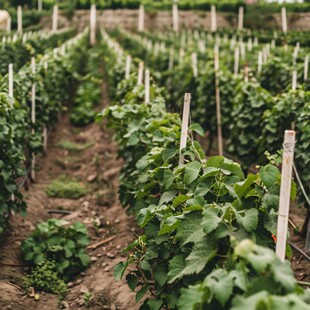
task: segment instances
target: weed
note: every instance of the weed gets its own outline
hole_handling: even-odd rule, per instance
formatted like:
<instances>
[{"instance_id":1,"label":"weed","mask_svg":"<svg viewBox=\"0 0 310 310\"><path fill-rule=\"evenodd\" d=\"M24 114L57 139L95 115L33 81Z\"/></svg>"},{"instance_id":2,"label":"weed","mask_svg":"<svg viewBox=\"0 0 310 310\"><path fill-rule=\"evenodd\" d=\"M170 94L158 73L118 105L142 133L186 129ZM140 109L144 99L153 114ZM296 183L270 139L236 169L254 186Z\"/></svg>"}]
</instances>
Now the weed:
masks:
<instances>
[{"instance_id":1,"label":"weed","mask_svg":"<svg viewBox=\"0 0 310 310\"><path fill-rule=\"evenodd\" d=\"M78 143L77 143L69 141L62 141L58 144L58 148L59 147L68 151L73 152L80 152L85 150L91 147L93 144L92 142L82 143L84 144Z\"/></svg>"},{"instance_id":2,"label":"weed","mask_svg":"<svg viewBox=\"0 0 310 310\"><path fill-rule=\"evenodd\" d=\"M52 181L45 189L46 194L50 197L64 198L73 199L79 199L79 198L84 196L88 193L88 189L82 184L74 180L71 180L65 177L60 177L60 178Z\"/></svg>"}]
</instances>

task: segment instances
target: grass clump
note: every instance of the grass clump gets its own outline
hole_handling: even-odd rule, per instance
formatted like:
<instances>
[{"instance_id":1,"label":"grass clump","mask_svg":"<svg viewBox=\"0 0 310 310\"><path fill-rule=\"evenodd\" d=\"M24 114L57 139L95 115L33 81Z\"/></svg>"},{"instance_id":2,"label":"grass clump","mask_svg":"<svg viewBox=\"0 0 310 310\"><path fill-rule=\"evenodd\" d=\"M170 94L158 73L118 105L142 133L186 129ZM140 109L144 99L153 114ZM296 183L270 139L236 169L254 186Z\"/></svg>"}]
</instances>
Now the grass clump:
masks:
<instances>
[{"instance_id":1,"label":"grass clump","mask_svg":"<svg viewBox=\"0 0 310 310\"><path fill-rule=\"evenodd\" d=\"M27 292L32 286L36 291L43 291L60 295L61 300L67 294L68 288L65 282L62 278L58 272L54 261L45 260L39 264L32 270L30 274L25 277L23 283Z\"/></svg>"},{"instance_id":2,"label":"grass clump","mask_svg":"<svg viewBox=\"0 0 310 310\"><path fill-rule=\"evenodd\" d=\"M85 150L91 147L93 144L92 142L82 143L84 144L78 143L77 143L69 141L62 141L58 144L58 148L59 147L68 151L75 152L80 152Z\"/></svg>"},{"instance_id":3,"label":"grass clump","mask_svg":"<svg viewBox=\"0 0 310 310\"><path fill-rule=\"evenodd\" d=\"M68 178L61 177L61 178L54 180L47 186L45 190L46 194L50 197L59 198L78 199L84 196L88 193L88 191L85 185L78 182L74 180L66 179Z\"/></svg>"}]
</instances>

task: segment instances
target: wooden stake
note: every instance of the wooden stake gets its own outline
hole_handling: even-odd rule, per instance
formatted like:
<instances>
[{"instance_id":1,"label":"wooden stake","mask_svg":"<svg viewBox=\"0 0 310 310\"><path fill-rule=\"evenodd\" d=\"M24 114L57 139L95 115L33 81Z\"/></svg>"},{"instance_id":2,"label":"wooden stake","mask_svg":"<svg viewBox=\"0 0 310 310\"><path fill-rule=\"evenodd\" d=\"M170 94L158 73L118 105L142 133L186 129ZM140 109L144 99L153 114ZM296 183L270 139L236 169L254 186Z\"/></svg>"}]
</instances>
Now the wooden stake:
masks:
<instances>
[{"instance_id":1,"label":"wooden stake","mask_svg":"<svg viewBox=\"0 0 310 310\"><path fill-rule=\"evenodd\" d=\"M125 79L129 79L130 75L131 61L131 56L129 55L128 54L126 58L125 73Z\"/></svg>"},{"instance_id":2,"label":"wooden stake","mask_svg":"<svg viewBox=\"0 0 310 310\"><path fill-rule=\"evenodd\" d=\"M295 91L296 91L297 85L297 72L295 69L292 74L292 90Z\"/></svg>"},{"instance_id":3,"label":"wooden stake","mask_svg":"<svg viewBox=\"0 0 310 310\"><path fill-rule=\"evenodd\" d=\"M180 167L184 165L184 154L183 156L182 151L185 147L186 148L187 143L188 129L189 119L190 105L191 99L191 95L190 93L186 93L184 99L183 114L182 119L181 138L180 142L179 159L179 165Z\"/></svg>"},{"instance_id":4,"label":"wooden stake","mask_svg":"<svg viewBox=\"0 0 310 310\"><path fill-rule=\"evenodd\" d=\"M143 32L144 30L144 25L145 13L144 6L142 3L139 8L138 26L138 30L139 32Z\"/></svg>"},{"instance_id":5,"label":"wooden stake","mask_svg":"<svg viewBox=\"0 0 310 310\"><path fill-rule=\"evenodd\" d=\"M211 7L211 30L212 32L216 32L217 30L217 20L216 11L216 7L217 6L213 5Z\"/></svg>"},{"instance_id":6,"label":"wooden stake","mask_svg":"<svg viewBox=\"0 0 310 310\"><path fill-rule=\"evenodd\" d=\"M248 42L247 47L249 52L251 52L253 47L252 38L248 38Z\"/></svg>"},{"instance_id":7,"label":"wooden stake","mask_svg":"<svg viewBox=\"0 0 310 310\"><path fill-rule=\"evenodd\" d=\"M31 104L32 102L31 109L31 116L32 124L34 125L36 122L36 86L35 81L32 85L31 98ZM36 159L34 153L32 156L32 161L31 176L34 181L35 178L35 167ZM35 74L36 72L36 68L35 59L33 56L31 59L31 66L32 74ZM34 130L33 131L34 133Z\"/></svg>"},{"instance_id":8,"label":"wooden stake","mask_svg":"<svg viewBox=\"0 0 310 310\"><path fill-rule=\"evenodd\" d=\"M307 81L308 77L308 73L309 61L309 56L307 55L305 56L304 65L304 81Z\"/></svg>"},{"instance_id":9,"label":"wooden stake","mask_svg":"<svg viewBox=\"0 0 310 310\"><path fill-rule=\"evenodd\" d=\"M174 3L173 6L173 30L176 32L180 31L179 30L179 23L178 8L177 4Z\"/></svg>"},{"instance_id":10,"label":"wooden stake","mask_svg":"<svg viewBox=\"0 0 310 310\"><path fill-rule=\"evenodd\" d=\"M150 71L151 70L147 69L145 71L145 104L149 104L150 102Z\"/></svg>"},{"instance_id":11,"label":"wooden stake","mask_svg":"<svg viewBox=\"0 0 310 310\"><path fill-rule=\"evenodd\" d=\"M281 11L282 19L282 31L285 33L287 33L287 21L286 8L284 7L283 6Z\"/></svg>"},{"instance_id":12,"label":"wooden stake","mask_svg":"<svg viewBox=\"0 0 310 310\"><path fill-rule=\"evenodd\" d=\"M198 73L197 58L197 53L192 53L192 65L193 75L195 78L198 77Z\"/></svg>"},{"instance_id":13,"label":"wooden stake","mask_svg":"<svg viewBox=\"0 0 310 310\"><path fill-rule=\"evenodd\" d=\"M90 16L90 43L92 46L96 44L96 5L94 4L91 5Z\"/></svg>"},{"instance_id":14,"label":"wooden stake","mask_svg":"<svg viewBox=\"0 0 310 310\"><path fill-rule=\"evenodd\" d=\"M245 82L248 82L249 80L249 76L248 78L249 74L249 68L247 64L244 66L244 76Z\"/></svg>"},{"instance_id":15,"label":"wooden stake","mask_svg":"<svg viewBox=\"0 0 310 310\"><path fill-rule=\"evenodd\" d=\"M11 108L13 107L14 101L14 93L13 86L14 88L13 77L13 64L11 64L13 63L9 64L8 69L8 77L9 77L8 81L8 85L10 101Z\"/></svg>"},{"instance_id":16,"label":"wooden stake","mask_svg":"<svg viewBox=\"0 0 310 310\"><path fill-rule=\"evenodd\" d=\"M43 141L44 151L46 154L47 150L48 138L47 129L45 126L43 129Z\"/></svg>"},{"instance_id":17,"label":"wooden stake","mask_svg":"<svg viewBox=\"0 0 310 310\"><path fill-rule=\"evenodd\" d=\"M214 53L214 60L215 80L216 100L216 107L217 121L218 141L218 145L219 155L223 157L223 146L222 137L221 118L221 114L220 99L219 80L218 76L219 66L219 55L218 46L215 46Z\"/></svg>"},{"instance_id":18,"label":"wooden stake","mask_svg":"<svg viewBox=\"0 0 310 310\"><path fill-rule=\"evenodd\" d=\"M17 28L18 32L22 32L23 31L22 18L22 7L20 4L17 8L17 13L18 25L17 25L18 27Z\"/></svg>"},{"instance_id":19,"label":"wooden stake","mask_svg":"<svg viewBox=\"0 0 310 310\"><path fill-rule=\"evenodd\" d=\"M234 76L236 77L238 75L239 69L239 49L238 45L235 49L234 66Z\"/></svg>"},{"instance_id":20,"label":"wooden stake","mask_svg":"<svg viewBox=\"0 0 310 310\"><path fill-rule=\"evenodd\" d=\"M142 85L143 81L143 74L144 68L144 64L143 62L139 62L138 78L138 82L137 83L138 85Z\"/></svg>"},{"instance_id":21,"label":"wooden stake","mask_svg":"<svg viewBox=\"0 0 310 310\"><path fill-rule=\"evenodd\" d=\"M295 138L295 131L287 130L286 129L284 139L284 145L282 167L281 178L280 199L279 203L278 220L277 233L276 254L281 261L285 261L285 256L286 244L288 228L288 219L290 202L290 198L292 177L292 168L294 156Z\"/></svg>"},{"instance_id":22,"label":"wooden stake","mask_svg":"<svg viewBox=\"0 0 310 310\"><path fill-rule=\"evenodd\" d=\"M38 11L42 11L43 7L42 2L42 0L38 0Z\"/></svg>"},{"instance_id":23,"label":"wooden stake","mask_svg":"<svg viewBox=\"0 0 310 310\"><path fill-rule=\"evenodd\" d=\"M170 48L169 59L169 70L172 70L174 66L174 55L175 51L173 47Z\"/></svg>"},{"instance_id":24,"label":"wooden stake","mask_svg":"<svg viewBox=\"0 0 310 310\"><path fill-rule=\"evenodd\" d=\"M258 54L258 64L257 71L258 75L260 73L262 69L263 55L262 51L261 50Z\"/></svg>"},{"instance_id":25,"label":"wooden stake","mask_svg":"<svg viewBox=\"0 0 310 310\"><path fill-rule=\"evenodd\" d=\"M243 29L243 25L244 13L244 9L243 7L239 7L238 23L238 30L242 31Z\"/></svg>"},{"instance_id":26,"label":"wooden stake","mask_svg":"<svg viewBox=\"0 0 310 310\"><path fill-rule=\"evenodd\" d=\"M11 32L11 24L12 22L11 17L10 15L7 19L7 24L6 28L7 32Z\"/></svg>"},{"instance_id":27,"label":"wooden stake","mask_svg":"<svg viewBox=\"0 0 310 310\"><path fill-rule=\"evenodd\" d=\"M53 10L52 25L52 31L55 32L57 31L58 27L58 5L56 5L58 4L54 5Z\"/></svg>"}]
</instances>

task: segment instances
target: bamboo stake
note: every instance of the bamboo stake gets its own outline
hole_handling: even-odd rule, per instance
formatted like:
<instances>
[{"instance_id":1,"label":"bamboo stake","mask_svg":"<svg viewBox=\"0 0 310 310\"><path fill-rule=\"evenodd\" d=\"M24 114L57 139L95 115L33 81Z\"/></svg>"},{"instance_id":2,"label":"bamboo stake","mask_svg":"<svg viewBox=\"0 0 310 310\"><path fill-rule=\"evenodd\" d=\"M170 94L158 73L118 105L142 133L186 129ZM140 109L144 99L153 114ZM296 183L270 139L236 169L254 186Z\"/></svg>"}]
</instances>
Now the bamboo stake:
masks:
<instances>
[{"instance_id":1,"label":"bamboo stake","mask_svg":"<svg viewBox=\"0 0 310 310\"><path fill-rule=\"evenodd\" d=\"M249 38L248 41L248 46L247 44L248 51L250 51L251 52L253 47L252 38Z\"/></svg>"},{"instance_id":2,"label":"bamboo stake","mask_svg":"<svg viewBox=\"0 0 310 310\"><path fill-rule=\"evenodd\" d=\"M195 78L198 77L198 73L197 58L197 53L192 53L192 65L193 75Z\"/></svg>"},{"instance_id":3,"label":"bamboo stake","mask_svg":"<svg viewBox=\"0 0 310 310\"><path fill-rule=\"evenodd\" d=\"M36 122L36 86L35 81L32 85L31 98L31 116L32 124L34 125ZM31 167L32 165L31 172L31 176L34 181L35 177L35 167L36 159L34 153L33 155L32 162ZM32 74L35 75L36 71L36 66L35 59L33 56L31 59L31 66ZM34 134L34 130L33 128L33 132Z\"/></svg>"},{"instance_id":4,"label":"bamboo stake","mask_svg":"<svg viewBox=\"0 0 310 310\"><path fill-rule=\"evenodd\" d=\"M262 70L263 54L261 50L258 54L258 62L257 73L259 74Z\"/></svg>"},{"instance_id":5,"label":"bamboo stake","mask_svg":"<svg viewBox=\"0 0 310 310\"><path fill-rule=\"evenodd\" d=\"M239 69L239 49L238 45L235 49L234 66L234 76L236 77L238 75Z\"/></svg>"},{"instance_id":6,"label":"bamboo stake","mask_svg":"<svg viewBox=\"0 0 310 310\"><path fill-rule=\"evenodd\" d=\"M143 74L144 68L144 64L143 62L139 62L138 78L138 82L137 83L138 85L142 85L143 81Z\"/></svg>"},{"instance_id":7,"label":"bamboo stake","mask_svg":"<svg viewBox=\"0 0 310 310\"><path fill-rule=\"evenodd\" d=\"M126 58L125 71L125 79L129 79L130 75L131 61L131 56L129 55L128 54Z\"/></svg>"},{"instance_id":8,"label":"bamboo stake","mask_svg":"<svg viewBox=\"0 0 310 310\"><path fill-rule=\"evenodd\" d=\"M190 93L186 93L184 97L183 115L182 118L181 137L180 143L179 158L179 165L180 167L184 165L184 154L183 156L182 151L185 147L186 148L187 143L188 129L189 119L190 105L191 99L191 95Z\"/></svg>"},{"instance_id":9,"label":"bamboo stake","mask_svg":"<svg viewBox=\"0 0 310 310\"><path fill-rule=\"evenodd\" d=\"M284 142L283 159L281 177L281 181L280 198L278 216L277 237L276 250L276 254L281 261L285 261L285 255L286 245L288 226L288 220L290 200L291 187L292 175L292 168L294 155L295 139L295 131L287 130L285 131Z\"/></svg>"},{"instance_id":10,"label":"bamboo stake","mask_svg":"<svg viewBox=\"0 0 310 310\"><path fill-rule=\"evenodd\" d=\"M285 33L287 33L287 22L286 9L284 6L281 11L282 19L282 31Z\"/></svg>"},{"instance_id":11,"label":"bamboo stake","mask_svg":"<svg viewBox=\"0 0 310 310\"><path fill-rule=\"evenodd\" d=\"M212 5L211 8L211 30L212 32L216 32L217 30L217 22L216 9L215 5Z\"/></svg>"},{"instance_id":12,"label":"bamboo stake","mask_svg":"<svg viewBox=\"0 0 310 310\"><path fill-rule=\"evenodd\" d=\"M169 70L172 70L174 66L174 55L175 51L173 47L170 48L169 57Z\"/></svg>"},{"instance_id":13,"label":"bamboo stake","mask_svg":"<svg viewBox=\"0 0 310 310\"><path fill-rule=\"evenodd\" d=\"M214 60L215 80L216 100L216 107L217 121L218 141L218 145L219 155L223 157L223 147L222 136L221 117L220 97L219 82L218 72L219 70L219 55L218 46L215 46L214 53Z\"/></svg>"},{"instance_id":14,"label":"bamboo stake","mask_svg":"<svg viewBox=\"0 0 310 310\"><path fill-rule=\"evenodd\" d=\"M139 11L138 24L138 30L139 32L143 32L144 30L144 25L145 13L144 6L142 3L139 7Z\"/></svg>"},{"instance_id":15,"label":"bamboo stake","mask_svg":"<svg viewBox=\"0 0 310 310\"><path fill-rule=\"evenodd\" d=\"M249 68L247 64L244 66L244 78L245 82L248 82L249 80L249 76L248 78L249 72Z\"/></svg>"},{"instance_id":16,"label":"bamboo stake","mask_svg":"<svg viewBox=\"0 0 310 310\"><path fill-rule=\"evenodd\" d=\"M38 0L38 11L42 11L43 7L42 2L42 0Z\"/></svg>"},{"instance_id":17,"label":"bamboo stake","mask_svg":"<svg viewBox=\"0 0 310 310\"><path fill-rule=\"evenodd\" d=\"M241 5L241 7L239 7L238 23L238 30L242 31L243 29L243 25L244 13L244 9Z\"/></svg>"},{"instance_id":18,"label":"bamboo stake","mask_svg":"<svg viewBox=\"0 0 310 310\"><path fill-rule=\"evenodd\" d=\"M46 154L47 150L48 140L48 136L47 127L44 127L43 132L43 141L44 151ZM46 60L44 63L44 68L46 72L48 69L48 63Z\"/></svg>"},{"instance_id":19,"label":"bamboo stake","mask_svg":"<svg viewBox=\"0 0 310 310\"><path fill-rule=\"evenodd\" d=\"M96 44L96 5L94 4L91 5L90 14L90 43L92 46Z\"/></svg>"},{"instance_id":20,"label":"bamboo stake","mask_svg":"<svg viewBox=\"0 0 310 310\"><path fill-rule=\"evenodd\" d=\"M297 72L295 69L292 74L292 90L295 91L296 91L297 85Z\"/></svg>"},{"instance_id":21,"label":"bamboo stake","mask_svg":"<svg viewBox=\"0 0 310 310\"><path fill-rule=\"evenodd\" d=\"M58 27L58 5L56 5L58 4L54 5L53 10L52 25L52 31L55 32L57 31Z\"/></svg>"},{"instance_id":22,"label":"bamboo stake","mask_svg":"<svg viewBox=\"0 0 310 310\"><path fill-rule=\"evenodd\" d=\"M179 23L178 8L177 4L174 3L173 6L173 29L175 32L179 32Z\"/></svg>"},{"instance_id":23,"label":"bamboo stake","mask_svg":"<svg viewBox=\"0 0 310 310\"><path fill-rule=\"evenodd\" d=\"M11 32L11 28L12 20L10 15L7 19L6 31L9 32Z\"/></svg>"},{"instance_id":24,"label":"bamboo stake","mask_svg":"<svg viewBox=\"0 0 310 310\"><path fill-rule=\"evenodd\" d=\"M17 14L18 22L18 26L17 28L18 32L22 32L23 31L22 18L22 7L20 4L17 8Z\"/></svg>"},{"instance_id":25,"label":"bamboo stake","mask_svg":"<svg viewBox=\"0 0 310 310\"><path fill-rule=\"evenodd\" d=\"M308 73L309 61L309 56L307 55L305 56L304 65L304 81L307 81L308 77Z\"/></svg>"},{"instance_id":26,"label":"bamboo stake","mask_svg":"<svg viewBox=\"0 0 310 310\"><path fill-rule=\"evenodd\" d=\"M14 99L14 93L13 86L14 88L13 75L13 64L11 64L13 63L9 64L8 69L8 78L9 76L8 83L9 94L10 100L10 104L11 108L13 107Z\"/></svg>"},{"instance_id":27,"label":"bamboo stake","mask_svg":"<svg viewBox=\"0 0 310 310\"><path fill-rule=\"evenodd\" d=\"M151 70L147 69L145 71L145 104L149 104L150 102L150 71Z\"/></svg>"}]
</instances>

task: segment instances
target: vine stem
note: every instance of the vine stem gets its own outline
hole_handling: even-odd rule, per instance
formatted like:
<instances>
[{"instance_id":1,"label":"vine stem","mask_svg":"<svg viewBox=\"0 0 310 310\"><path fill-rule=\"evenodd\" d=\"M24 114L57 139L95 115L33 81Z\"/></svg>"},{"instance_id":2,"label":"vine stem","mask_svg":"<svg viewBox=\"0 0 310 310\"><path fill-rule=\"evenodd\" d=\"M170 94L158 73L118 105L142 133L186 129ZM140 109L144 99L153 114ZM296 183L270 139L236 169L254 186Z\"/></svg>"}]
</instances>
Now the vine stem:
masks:
<instances>
[{"instance_id":1,"label":"vine stem","mask_svg":"<svg viewBox=\"0 0 310 310\"><path fill-rule=\"evenodd\" d=\"M306 286L310 286L310 282L298 281L297 282L298 284Z\"/></svg>"}]
</instances>

